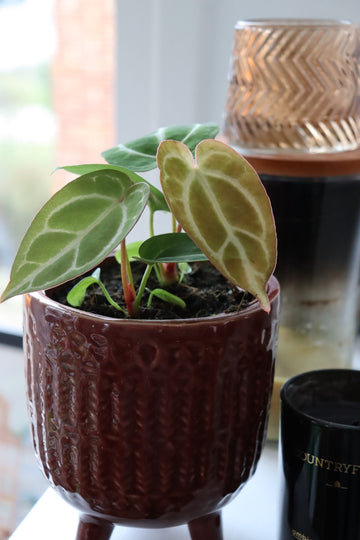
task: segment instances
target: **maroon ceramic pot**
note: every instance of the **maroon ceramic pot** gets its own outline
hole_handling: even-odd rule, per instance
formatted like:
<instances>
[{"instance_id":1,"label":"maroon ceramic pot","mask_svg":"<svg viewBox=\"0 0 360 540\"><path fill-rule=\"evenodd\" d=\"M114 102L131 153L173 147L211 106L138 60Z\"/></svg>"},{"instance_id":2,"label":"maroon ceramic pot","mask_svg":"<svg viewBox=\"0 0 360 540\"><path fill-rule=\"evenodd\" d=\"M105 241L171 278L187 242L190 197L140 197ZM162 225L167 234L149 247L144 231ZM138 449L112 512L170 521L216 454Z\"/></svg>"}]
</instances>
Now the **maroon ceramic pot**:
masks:
<instances>
[{"instance_id":1,"label":"maroon ceramic pot","mask_svg":"<svg viewBox=\"0 0 360 540\"><path fill-rule=\"evenodd\" d=\"M86 313L60 304L41 293L26 295L24 339L29 410L35 451L45 475L55 490L81 512L77 540L104 540L109 538L114 524L142 527L164 527L188 523L193 540L213 540L221 538L219 509L233 498L255 470L265 439L270 396L272 389L278 321L279 287L275 277L268 283L272 311L267 315L256 302L240 312L198 319L163 321L119 320Z\"/></svg>"}]
</instances>

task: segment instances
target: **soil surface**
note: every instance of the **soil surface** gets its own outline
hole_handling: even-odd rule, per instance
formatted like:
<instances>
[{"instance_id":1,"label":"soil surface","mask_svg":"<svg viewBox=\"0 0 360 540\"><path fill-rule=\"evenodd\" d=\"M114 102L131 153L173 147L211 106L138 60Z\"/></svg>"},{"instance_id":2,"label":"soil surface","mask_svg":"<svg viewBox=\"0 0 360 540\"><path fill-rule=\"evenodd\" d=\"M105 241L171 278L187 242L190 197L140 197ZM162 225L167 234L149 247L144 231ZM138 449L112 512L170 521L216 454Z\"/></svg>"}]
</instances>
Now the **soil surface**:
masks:
<instances>
[{"instance_id":1,"label":"soil surface","mask_svg":"<svg viewBox=\"0 0 360 540\"><path fill-rule=\"evenodd\" d=\"M154 297L150 307L146 307L149 293L145 292L138 318L158 320L195 318L211 316L216 314L233 312L242 309L254 301L254 297L230 283L218 270L208 263L194 263L192 267L192 271L184 276L183 281L166 288L168 291L184 300L186 304L186 308L179 307ZM85 311L116 318L124 318L123 314L108 303L101 290L96 284L88 288L85 299L80 309ZM101 279L113 299L120 305L125 307L120 276L120 267L115 261L115 264L105 264L101 270ZM51 291L50 297L68 306L66 299L67 292L80 280L77 278ZM138 288L144 271L144 266L140 263L136 263L131 265L133 270L135 290ZM153 270L146 286L150 290L161 287Z\"/></svg>"}]
</instances>

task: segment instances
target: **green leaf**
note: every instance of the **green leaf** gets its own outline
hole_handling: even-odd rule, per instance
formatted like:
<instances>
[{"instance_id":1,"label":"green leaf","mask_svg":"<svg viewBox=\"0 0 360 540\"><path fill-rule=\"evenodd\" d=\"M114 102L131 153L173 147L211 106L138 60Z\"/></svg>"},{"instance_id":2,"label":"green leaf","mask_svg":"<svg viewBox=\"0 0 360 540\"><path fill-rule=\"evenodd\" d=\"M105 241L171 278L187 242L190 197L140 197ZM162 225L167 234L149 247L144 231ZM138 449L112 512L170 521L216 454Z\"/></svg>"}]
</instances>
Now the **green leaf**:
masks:
<instances>
[{"instance_id":1,"label":"green leaf","mask_svg":"<svg viewBox=\"0 0 360 540\"><path fill-rule=\"evenodd\" d=\"M163 191L173 213L186 232L220 272L238 286L257 296L264 310L269 311L270 307L265 288L276 262L276 232L270 202L265 190L253 168L233 149L218 141L207 140L200 143L196 150L196 167L192 154L182 142L164 141L158 150L158 163Z\"/></svg>"},{"instance_id":2,"label":"green leaf","mask_svg":"<svg viewBox=\"0 0 360 540\"><path fill-rule=\"evenodd\" d=\"M184 309L186 308L186 304L184 300L183 300L177 296L169 292L164 289L157 288L157 289L152 290L149 295L147 306L150 307L151 305L153 296L155 296L163 301L176 305Z\"/></svg>"},{"instance_id":3,"label":"green leaf","mask_svg":"<svg viewBox=\"0 0 360 540\"><path fill-rule=\"evenodd\" d=\"M116 309L120 311L126 315L128 313L112 299L105 286L100 278L100 268L96 268L92 275L84 278L71 289L67 295L67 300L70 305L74 307L80 307L84 300L86 292L89 286L95 284L100 287L105 297L110 304Z\"/></svg>"},{"instance_id":4,"label":"green leaf","mask_svg":"<svg viewBox=\"0 0 360 540\"><path fill-rule=\"evenodd\" d=\"M146 264L177 262L195 262L207 260L207 258L204 254L185 233L168 233L151 237L141 244L139 251L139 258Z\"/></svg>"},{"instance_id":5,"label":"green leaf","mask_svg":"<svg viewBox=\"0 0 360 540\"><path fill-rule=\"evenodd\" d=\"M130 178L123 173L112 170L102 170L81 176L68 184L54 195L37 214L24 237L16 256L11 272L10 281L1 298L3 300L18 294L49 288L80 275L96 266L115 248L130 231L138 220L147 202L150 187L144 183L133 184Z\"/></svg>"},{"instance_id":6,"label":"green leaf","mask_svg":"<svg viewBox=\"0 0 360 540\"><path fill-rule=\"evenodd\" d=\"M139 247L141 246L142 242L143 241L136 241L126 245L127 257L128 255L129 260L140 257L139 256ZM121 250L119 250L115 252L115 257L118 263L121 265Z\"/></svg>"},{"instance_id":7,"label":"green leaf","mask_svg":"<svg viewBox=\"0 0 360 540\"><path fill-rule=\"evenodd\" d=\"M190 265L188 263L184 262L178 264L179 276L179 282L180 284L183 280L185 275L191 273L192 269Z\"/></svg>"},{"instance_id":8,"label":"green leaf","mask_svg":"<svg viewBox=\"0 0 360 540\"><path fill-rule=\"evenodd\" d=\"M101 170L114 170L126 174L132 181L134 183L144 182L148 184L150 188L150 194L148 203L151 211L154 212L159 210L169 212L169 208L162 192L146 180L131 170L124 167L104 164L85 164L79 165L58 167L54 170L64 170L73 174L82 175Z\"/></svg>"},{"instance_id":9,"label":"green leaf","mask_svg":"<svg viewBox=\"0 0 360 540\"><path fill-rule=\"evenodd\" d=\"M69 292L67 295L67 301L71 306L76 307L80 307L84 300L87 290L91 285L95 284L99 285L100 274L100 270L98 267L91 276L88 276L79 281Z\"/></svg>"},{"instance_id":10,"label":"green leaf","mask_svg":"<svg viewBox=\"0 0 360 540\"><path fill-rule=\"evenodd\" d=\"M125 144L121 144L102 153L102 155L108 163L125 167L133 171L142 172L156 168L157 164L156 160L156 156L159 144L166 139L181 141L193 152L196 146L201 140L215 137L219 130L218 126L213 123L207 123L205 124L199 124L179 126L174 126L160 129L144 137L137 139Z\"/></svg>"}]
</instances>

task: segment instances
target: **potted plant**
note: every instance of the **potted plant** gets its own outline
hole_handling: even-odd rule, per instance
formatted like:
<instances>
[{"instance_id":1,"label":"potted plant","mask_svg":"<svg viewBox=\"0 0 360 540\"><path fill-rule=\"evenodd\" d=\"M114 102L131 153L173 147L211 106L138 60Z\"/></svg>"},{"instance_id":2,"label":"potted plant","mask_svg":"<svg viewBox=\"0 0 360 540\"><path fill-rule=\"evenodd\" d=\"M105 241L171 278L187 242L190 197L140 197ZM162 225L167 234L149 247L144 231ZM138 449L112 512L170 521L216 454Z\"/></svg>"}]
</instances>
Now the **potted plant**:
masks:
<instances>
[{"instance_id":1,"label":"potted plant","mask_svg":"<svg viewBox=\"0 0 360 540\"><path fill-rule=\"evenodd\" d=\"M213 124L166 128L146 137L104 152L108 164L65 167L68 171L81 174L52 197L33 220L19 248L3 298L25 293L24 334L29 411L35 451L45 476L58 493L81 511L77 540L109 539L114 524L150 527L160 527L188 523L193 540L221 538L220 511L254 472L265 438L269 401L272 387L278 320L279 287L272 274L276 257L276 237L270 202L256 173L235 150L214 139L218 130ZM196 308L197 288L206 290L208 277L224 285L227 312L223 313L223 304L204 315L209 296ZM127 236L148 204L150 217L150 238L140 245L126 245ZM161 209L173 215L173 233L154 235L154 214ZM161 192L137 174L156 167L160 169ZM103 315L92 312L100 297L106 300L113 312ZM108 285L107 278L115 270L123 285ZM113 258L105 258L120 245ZM140 266L143 275L136 277Z\"/></svg>"}]
</instances>

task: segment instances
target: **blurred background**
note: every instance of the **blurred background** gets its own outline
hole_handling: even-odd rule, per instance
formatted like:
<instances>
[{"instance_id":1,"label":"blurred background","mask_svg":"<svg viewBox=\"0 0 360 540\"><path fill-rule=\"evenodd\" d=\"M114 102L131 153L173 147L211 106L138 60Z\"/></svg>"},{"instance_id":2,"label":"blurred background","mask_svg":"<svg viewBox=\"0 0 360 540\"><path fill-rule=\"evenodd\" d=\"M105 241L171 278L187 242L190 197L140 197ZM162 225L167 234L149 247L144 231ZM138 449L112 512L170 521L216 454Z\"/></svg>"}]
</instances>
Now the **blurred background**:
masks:
<instances>
[{"instance_id":1,"label":"blurred background","mask_svg":"<svg viewBox=\"0 0 360 540\"><path fill-rule=\"evenodd\" d=\"M0 0L0 290L4 288L8 279L12 260L22 236L34 214L54 191L69 179L60 172L51 173L59 165L101 162L100 152L120 142L125 142L164 125L213 121L221 123L227 84L227 76L235 22L240 19L289 17L345 19L360 23L360 8L357 0L305 0L301 2L254 0L250 3L242 0L109 0ZM47 487L37 467L32 451L27 424L21 346L21 298L0 305L0 540L5 539Z\"/></svg>"}]
</instances>

